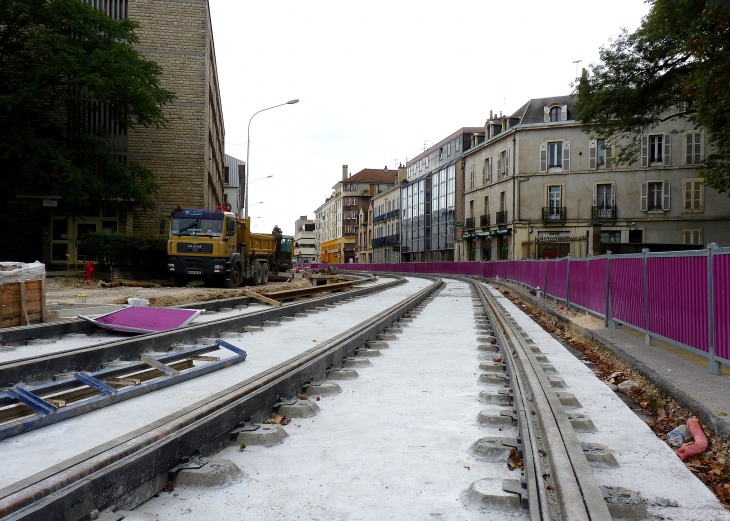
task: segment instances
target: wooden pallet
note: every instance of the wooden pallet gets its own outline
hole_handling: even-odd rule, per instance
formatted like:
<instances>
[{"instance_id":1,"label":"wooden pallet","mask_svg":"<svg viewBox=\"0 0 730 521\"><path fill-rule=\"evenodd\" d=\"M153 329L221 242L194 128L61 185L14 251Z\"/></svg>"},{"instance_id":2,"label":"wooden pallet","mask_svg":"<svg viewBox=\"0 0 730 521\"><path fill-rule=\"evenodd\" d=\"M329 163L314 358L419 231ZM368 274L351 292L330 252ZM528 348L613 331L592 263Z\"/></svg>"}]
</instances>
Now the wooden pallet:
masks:
<instances>
[{"instance_id":1,"label":"wooden pallet","mask_svg":"<svg viewBox=\"0 0 730 521\"><path fill-rule=\"evenodd\" d=\"M45 279L20 282L15 282L0 284L0 327L4 328L46 322Z\"/></svg>"}]
</instances>

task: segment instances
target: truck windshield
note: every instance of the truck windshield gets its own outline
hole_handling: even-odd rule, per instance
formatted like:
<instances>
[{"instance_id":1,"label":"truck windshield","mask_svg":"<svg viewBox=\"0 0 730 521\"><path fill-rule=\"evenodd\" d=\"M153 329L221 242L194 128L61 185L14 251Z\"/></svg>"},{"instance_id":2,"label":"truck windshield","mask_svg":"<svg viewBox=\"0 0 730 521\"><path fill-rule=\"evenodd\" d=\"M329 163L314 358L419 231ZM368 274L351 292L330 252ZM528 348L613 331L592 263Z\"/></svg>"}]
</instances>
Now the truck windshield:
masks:
<instances>
[{"instance_id":1,"label":"truck windshield","mask_svg":"<svg viewBox=\"0 0 730 521\"><path fill-rule=\"evenodd\" d=\"M172 218L171 235L186 236L192 235L217 237L222 235L223 219L191 218Z\"/></svg>"}]
</instances>

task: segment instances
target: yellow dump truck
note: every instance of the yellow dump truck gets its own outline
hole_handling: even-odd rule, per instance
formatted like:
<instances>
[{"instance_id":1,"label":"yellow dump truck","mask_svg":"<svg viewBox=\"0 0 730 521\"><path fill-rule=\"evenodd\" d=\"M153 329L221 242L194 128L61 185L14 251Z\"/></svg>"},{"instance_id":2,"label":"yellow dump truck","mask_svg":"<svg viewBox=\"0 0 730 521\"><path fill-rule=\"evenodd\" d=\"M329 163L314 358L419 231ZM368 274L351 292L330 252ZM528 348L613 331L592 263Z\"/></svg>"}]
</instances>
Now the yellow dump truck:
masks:
<instances>
[{"instance_id":1,"label":"yellow dump truck","mask_svg":"<svg viewBox=\"0 0 730 521\"><path fill-rule=\"evenodd\" d=\"M253 285L268 283L269 272L277 272L276 258L281 240L277 235L254 233L250 231L250 218L239 218L225 207L220 207L216 210L200 209L184 209L179 207L171 212L168 246L168 270L177 286L185 286L189 280L202 279L207 285L234 288L243 282Z\"/></svg>"}]
</instances>

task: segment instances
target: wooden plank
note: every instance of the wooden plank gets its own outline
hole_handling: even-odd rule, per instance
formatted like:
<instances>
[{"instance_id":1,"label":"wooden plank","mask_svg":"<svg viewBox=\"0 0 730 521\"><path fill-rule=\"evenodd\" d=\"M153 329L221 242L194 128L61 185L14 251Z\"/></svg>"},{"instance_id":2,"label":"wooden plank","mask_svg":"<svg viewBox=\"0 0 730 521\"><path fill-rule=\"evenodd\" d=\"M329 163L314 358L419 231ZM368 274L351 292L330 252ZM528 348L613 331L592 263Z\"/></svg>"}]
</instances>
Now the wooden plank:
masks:
<instances>
[{"instance_id":1,"label":"wooden plank","mask_svg":"<svg viewBox=\"0 0 730 521\"><path fill-rule=\"evenodd\" d=\"M20 317L23 313L23 307L22 302L14 302L16 303L0 306L0 315L3 319L16 317ZM38 301L27 303L25 307L25 315L36 314L41 315L42 311L42 303Z\"/></svg>"},{"instance_id":2,"label":"wooden plank","mask_svg":"<svg viewBox=\"0 0 730 521\"><path fill-rule=\"evenodd\" d=\"M243 289L241 289L244 295L258 300L263 302L277 307L283 305L277 301L250 291Z\"/></svg>"},{"instance_id":3,"label":"wooden plank","mask_svg":"<svg viewBox=\"0 0 730 521\"><path fill-rule=\"evenodd\" d=\"M41 322L45 323L47 320L46 294L45 282L45 278L40 282L42 282L40 290L41 292Z\"/></svg>"},{"instance_id":4,"label":"wooden plank","mask_svg":"<svg viewBox=\"0 0 730 521\"><path fill-rule=\"evenodd\" d=\"M26 300L26 289L25 282L20 282L21 306L21 325L28 325L28 314Z\"/></svg>"},{"instance_id":5,"label":"wooden plank","mask_svg":"<svg viewBox=\"0 0 730 521\"><path fill-rule=\"evenodd\" d=\"M45 280L46 279L35 279L37 280L32 280L26 281L26 288L28 289L39 290L44 286Z\"/></svg>"}]
</instances>

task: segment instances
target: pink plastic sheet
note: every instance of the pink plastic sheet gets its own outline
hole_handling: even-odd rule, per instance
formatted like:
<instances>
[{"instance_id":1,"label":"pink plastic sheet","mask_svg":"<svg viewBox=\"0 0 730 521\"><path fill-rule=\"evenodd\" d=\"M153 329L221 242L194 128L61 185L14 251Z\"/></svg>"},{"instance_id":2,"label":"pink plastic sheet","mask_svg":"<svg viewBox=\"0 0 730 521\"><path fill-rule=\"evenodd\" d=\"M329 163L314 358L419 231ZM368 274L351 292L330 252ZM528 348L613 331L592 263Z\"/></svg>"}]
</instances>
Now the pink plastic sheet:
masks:
<instances>
[{"instance_id":1,"label":"pink plastic sheet","mask_svg":"<svg viewBox=\"0 0 730 521\"><path fill-rule=\"evenodd\" d=\"M134 333L149 333L166 331L186 326L201 313L201 310L173 308L131 307L103 315L95 318L79 315L79 318L89 321L102 328L118 331Z\"/></svg>"}]
</instances>

